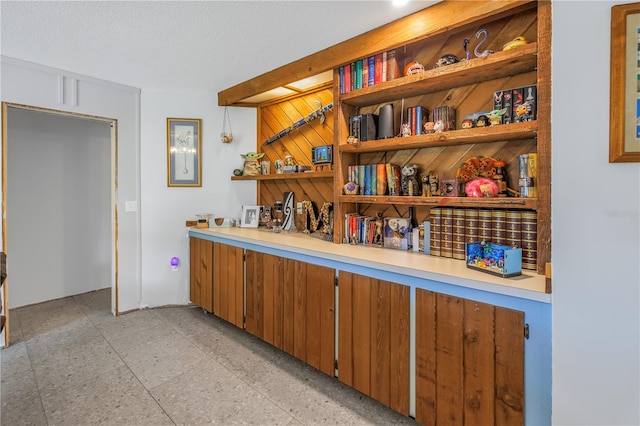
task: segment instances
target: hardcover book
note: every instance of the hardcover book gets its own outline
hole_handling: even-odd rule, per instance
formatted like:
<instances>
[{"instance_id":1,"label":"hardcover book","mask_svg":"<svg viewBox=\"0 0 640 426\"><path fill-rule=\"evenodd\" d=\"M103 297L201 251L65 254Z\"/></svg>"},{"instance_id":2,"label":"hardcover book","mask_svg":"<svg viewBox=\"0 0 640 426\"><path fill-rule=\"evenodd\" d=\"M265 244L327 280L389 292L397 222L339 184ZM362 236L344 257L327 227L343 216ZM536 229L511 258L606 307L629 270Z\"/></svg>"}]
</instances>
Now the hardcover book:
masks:
<instances>
[{"instance_id":1,"label":"hardcover book","mask_svg":"<svg viewBox=\"0 0 640 426\"><path fill-rule=\"evenodd\" d=\"M441 208L431 208L430 213L431 232L430 233L430 254L433 256L441 256Z\"/></svg>"},{"instance_id":2,"label":"hardcover book","mask_svg":"<svg viewBox=\"0 0 640 426\"><path fill-rule=\"evenodd\" d=\"M388 187L387 184L387 178L386 165L383 163L379 163L377 166L377 195L386 195Z\"/></svg>"}]
</instances>

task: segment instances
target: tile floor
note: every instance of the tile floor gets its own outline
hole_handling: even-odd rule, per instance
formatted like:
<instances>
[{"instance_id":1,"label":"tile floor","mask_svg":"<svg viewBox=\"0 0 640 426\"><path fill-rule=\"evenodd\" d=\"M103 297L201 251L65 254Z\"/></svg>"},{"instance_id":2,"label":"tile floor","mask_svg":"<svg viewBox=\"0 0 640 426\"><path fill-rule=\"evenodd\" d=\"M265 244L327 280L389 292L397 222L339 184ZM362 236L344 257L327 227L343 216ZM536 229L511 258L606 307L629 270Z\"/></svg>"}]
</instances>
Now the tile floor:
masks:
<instances>
[{"instance_id":1,"label":"tile floor","mask_svg":"<svg viewBox=\"0 0 640 426\"><path fill-rule=\"evenodd\" d=\"M243 331L193 306L169 307L141 310L114 317L109 313L110 292L106 289L11 310L11 346L0 351L1 365L1 402L0 425L172 425L231 424L286 425L313 424L324 425L417 424L410 418L402 416L281 351L276 349Z\"/></svg>"}]
</instances>

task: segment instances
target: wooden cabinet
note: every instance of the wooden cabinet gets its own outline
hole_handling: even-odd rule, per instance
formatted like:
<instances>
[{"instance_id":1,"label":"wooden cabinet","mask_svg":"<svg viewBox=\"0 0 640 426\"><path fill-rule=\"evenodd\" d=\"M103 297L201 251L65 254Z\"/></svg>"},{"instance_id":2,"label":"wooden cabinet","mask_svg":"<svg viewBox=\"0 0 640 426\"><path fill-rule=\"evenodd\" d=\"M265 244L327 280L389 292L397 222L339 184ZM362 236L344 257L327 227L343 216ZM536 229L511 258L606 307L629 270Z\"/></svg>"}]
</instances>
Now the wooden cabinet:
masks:
<instances>
[{"instance_id":1,"label":"wooden cabinet","mask_svg":"<svg viewBox=\"0 0 640 426\"><path fill-rule=\"evenodd\" d=\"M336 203L335 218L343 218L346 213L356 212L374 217L378 211L389 217L408 216L409 207L414 206L417 222L429 218L431 208L435 206L493 208L537 211L537 273L544 273L545 263L550 262L550 137L550 35L551 22L549 2L523 2L517 7L480 14L475 18L463 18L463 10L473 2L452 2L432 9L434 14L445 12L439 15L438 28L414 38L412 42L403 46L389 42L380 51L394 50L401 70L412 60L423 64L426 71L343 93L340 89L340 71L335 71L334 94L336 103L335 148L338 152L334 193ZM535 180L538 195L533 198L501 198L431 197L373 195L344 195L342 189L349 180L349 166L382 163L392 163L397 165L416 164L421 174L434 173L442 179L455 179L457 170L466 159L483 155L507 162L506 173L509 187L518 189L519 170L518 156L535 152L538 157L537 176ZM432 111L434 107L447 106L456 108L456 129L440 133L349 143L349 117L358 114L377 114L382 106L391 103L394 107L394 134L399 134L400 123L406 121L407 107L422 106ZM494 92L537 84L537 120L462 130L460 123L466 114L493 109ZM494 54L434 69L435 61L446 52L463 58L462 40L469 37L472 49L478 43L473 37L480 28L489 30L489 40L483 47L494 50ZM518 36L524 36L529 44L502 52L502 45ZM334 242L343 242L345 236L344 221L336 220ZM393 38L403 39L402 30L397 33L388 32Z\"/></svg>"},{"instance_id":2,"label":"wooden cabinet","mask_svg":"<svg viewBox=\"0 0 640 426\"><path fill-rule=\"evenodd\" d=\"M203 239L191 237L190 240L190 302L201 307L208 312L213 312L213 282L214 260L214 243Z\"/></svg>"},{"instance_id":3,"label":"wooden cabinet","mask_svg":"<svg viewBox=\"0 0 640 426\"><path fill-rule=\"evenodd\" d=\"M340 271L339 276L338 379L348 385L405 415L409 415L409 326L410 322L409 309L409 287L347 272Z\"/></svg>"},{"instance_id":4,"label":"wooden cabinet","mask_svg":"<svg viewBox=\"0 0 640 426\"><path fill-rule=\"evenodd\" d=\"M524 424L524 314L521 312L424 290L416 289L416 420L425 425L465 424L470 425L515 425Z\"/></svg>"},{"instance_id":5,"label":"wooden cabinet","mask_svg":"<svg viewBox=\"0 0 640 426\"><path fill-rule=\"evenodd\" d=\"M213 246L213 313L217 316L241 328L244 327L244 250L241 248L215 242Z\"/></svg>"},{"instance_id":6,"label":"wooden cabinet","mask_svg":"<svg viewBox=\"0 0 640 426\"><path fill-rule=\"evenodd\" d=\"M278 348L302 360L329 375L334 376L335 340L335 290L334 281L335 273L333 269L268 254L247 250L246 307L246 330Z\"/></svg>"}]
</instances>

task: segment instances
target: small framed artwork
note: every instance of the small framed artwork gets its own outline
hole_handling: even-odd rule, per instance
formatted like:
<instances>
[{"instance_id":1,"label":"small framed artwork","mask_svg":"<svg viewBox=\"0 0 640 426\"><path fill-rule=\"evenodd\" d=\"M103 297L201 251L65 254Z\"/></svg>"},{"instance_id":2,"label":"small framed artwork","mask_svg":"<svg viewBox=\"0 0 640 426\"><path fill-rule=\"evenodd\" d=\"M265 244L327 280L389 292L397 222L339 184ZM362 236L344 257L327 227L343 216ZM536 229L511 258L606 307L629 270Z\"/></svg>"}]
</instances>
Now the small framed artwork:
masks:
<instances>
[{"instance_id":1,"label":"small framed artwork","mask_svg":"<svg viewBox=\"0 0 640 426\"><path fill-rule=\"evenodd\" d=\"M610 126L609 163L628 162L640 162L640 2L613 6L611 10L611 50L610 73Z\"/></svg>"},{"instance_id":2,"label":"small framed artwork","mask_svg":"<svg viewBox=\"0 0 640 426\"><path fill-rule=\"evenodd\" d=\"M167 151L168 187L202 187L201 178L201 119L175 118L167 118Z\"/></svg>"},{"instance_id":3,"label":"small framed artwork","mask_svg":"<svg viewBox=\"0 0 640 426\"><path fill-rule=\"evenodd\" d=\"M242 214L241 219L241 227L248 227L257 228L259 224L261 206L243 206Z\"/></svg>"},{"instance_id":4,"label":"small framed artwork","mask_svg":"<svg viewBox=\"0 0 640 426\"><path fill-rule=\"evenodd\" d=\"M442 180L441 181L441 195L445 197L455 197L458 195L457 190L457 180L455 179L444 179Z\"/></svg>"}]
</instances>

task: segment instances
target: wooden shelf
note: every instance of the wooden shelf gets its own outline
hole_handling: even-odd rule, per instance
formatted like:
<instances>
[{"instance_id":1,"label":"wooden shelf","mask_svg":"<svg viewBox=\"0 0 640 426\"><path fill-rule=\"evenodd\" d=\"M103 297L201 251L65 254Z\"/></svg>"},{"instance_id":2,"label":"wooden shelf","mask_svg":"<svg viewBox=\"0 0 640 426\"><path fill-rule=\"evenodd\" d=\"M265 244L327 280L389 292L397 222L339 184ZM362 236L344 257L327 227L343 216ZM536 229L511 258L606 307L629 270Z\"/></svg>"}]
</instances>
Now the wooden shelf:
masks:
<instances>
[{"instance_id":1,"label":"wooden shelf","mask_svg":"<svg viewBox=\"0 0 640 426\"><path fill-rule=\"evenodd\" d=\"M537 43L533 42L521 47L506 51L500 51L482 58L476 58L466 61L408 76L403 77L339 95L341 102L355 106L366 106L399 99L412 97L463 86L528 72L535 71L537 66Z\"/></svg>"},{"instance_id":2,"label":"wooden shelf","mask_svg":"<svg viewBox=\"0 0 640 426\"><path fill-rule=\"evenodd\" d=\"M383 204L409 205L413 206L462 207L497 208L530 209L537 209L537 198L504 198L500 197L492 198L448 197L430 197L408 196L373 196L351 195L340 195L338 198L341 203Z\"/></svg>"},{"instance_id":3,"label":"wooden shelf","mask_svg":"<svg viewBox=\"0 0 640 426\"><path fill-rule=\"evenodd\" d=\"M245 176L232 176L231 179L233 181L256 181L279 180L306 179L333 178L334 174L333 170L326 171L320 171L308 172L294 173L272 174L265 175Z\"/></svg>"},{"instance_id":4,"label":"wooden shelf","mask_svg":"<svg viewBox=\"0 0 640 426\"><path fill-rule=\"evenodd\" d=\"M387 151L395 151L407 149L413 149L481 143L528 139L536 138L538 126L536 121L516 123L478 128L455 130L446 132L378 140L362 142L354 144L342 144L338 147L340 152L351 152L355 153Z\"/></svg>"}]
</instances>

